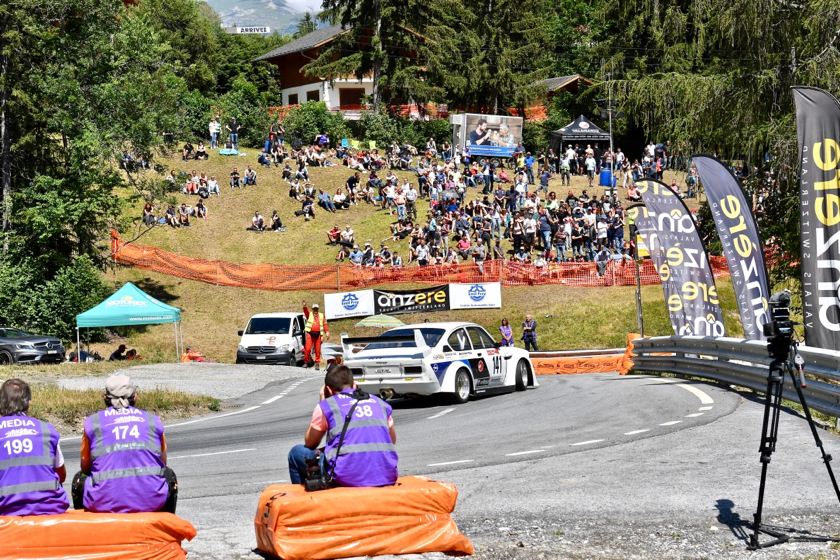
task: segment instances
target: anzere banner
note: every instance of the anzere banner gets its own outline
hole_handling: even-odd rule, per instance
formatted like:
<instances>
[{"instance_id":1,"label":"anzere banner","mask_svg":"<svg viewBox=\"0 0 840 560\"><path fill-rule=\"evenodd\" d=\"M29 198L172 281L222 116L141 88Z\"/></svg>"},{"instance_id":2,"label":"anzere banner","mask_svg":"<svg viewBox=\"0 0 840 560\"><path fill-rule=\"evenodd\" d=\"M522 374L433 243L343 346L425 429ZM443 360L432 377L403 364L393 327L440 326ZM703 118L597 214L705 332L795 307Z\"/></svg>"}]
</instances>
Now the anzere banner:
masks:
<instances>
[{"instance_id":1,"label":"anzere banner","mask_svg":"<svg viewBox=\"0 0 840 560\"><path fill-rule=\"evenodd\" d=\"M683 202L669 186L655 180L643 180L635 183L640 193L665 254L665 262L659 273L664 282L673 278L677 293L668 297L666 303L669 313L684 312L685 324L677 334L684 335L691 334L701 336L724 336L724 326L715 284L706 253L696 229L693 217Z\"/></svg>"},{"instance_id":2,"label":"anzere banner","mask_svg":"<svg viewBox=\"0 0 840 560\"><path fill-rule=\"evenodd\" d=\"M679 290L670 271L670 267L667 262L665 249L659 240L656 228L651 219L644 204L637 204L627 208L627 215L634 220L638 234L643 244L636 245L639 247L645 246L647 255L651 258L655 268L660 277L669 318L674 334L686 333L686 316L682 305L671 307L670 302L680 301Z\"/></svg>"},{"instance_id":3,"label":"anzere banner","mask_svg":"<svg viewBox=\"0 0 840 560\"><path fill-rule=\"evenodd\" d=\"M413 290L397 290L391 291L373 290L375 310L375 314L396 314L416 312L427 312L448 310L450 305L449 285L441 285L432 287Z\"/></svg>"},{"instance_id":4,"label":"anzere banner","mask_svg":"<svg viewBox=\"0 0 840 560\"><path fill-rule=\"evenodd\" d=\"M697 169L705 191L729 268L744 331L745 337L754 340L765 340L762 325L770 321L768 303L770 295L762 242L750 207L738 182L728 167L714 157L705 155L694 155L692 160Z\"/></svg>"},{"instance_id":5,"label":"anzere banner","mask_svg":"<svg viewBox=\"0 0 840 560\"><path fill-rule=\"evenodd\" d=\"M803 317L806 345L833 350L840 348L840 300L838 294L840 279L840 108L834 97L823 90L807 87L794 87L793 93L796 106L798 141L801 171L800 187L801 266Z\"/></svg>"}]
</instances>

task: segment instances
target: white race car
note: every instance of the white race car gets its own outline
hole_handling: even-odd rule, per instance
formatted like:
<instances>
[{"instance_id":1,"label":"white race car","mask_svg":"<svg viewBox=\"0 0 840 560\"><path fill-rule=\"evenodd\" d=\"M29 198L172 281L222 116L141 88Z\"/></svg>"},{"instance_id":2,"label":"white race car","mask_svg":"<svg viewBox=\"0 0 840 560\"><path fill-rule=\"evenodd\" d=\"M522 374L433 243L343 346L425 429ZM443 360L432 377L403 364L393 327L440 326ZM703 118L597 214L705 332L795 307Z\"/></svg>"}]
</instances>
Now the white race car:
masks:
<instances>
[{"instance_id":1,"label":"white race car","mask_svg":"<svg viewBox=\"0 0 840 560\"><path fill-rule=\"evenodd\" d=\"M528 352L520 348L500 346L483 327L472 323L450 322L407 325L390 330L377 337L342 338L342 350L344 362L351 370L359 387L386 400L398 396L416 396L447 393L455 403L466 403L471 395L486 395L505 392L521 391L538 386Z\"/></svg>"}]
</instances>

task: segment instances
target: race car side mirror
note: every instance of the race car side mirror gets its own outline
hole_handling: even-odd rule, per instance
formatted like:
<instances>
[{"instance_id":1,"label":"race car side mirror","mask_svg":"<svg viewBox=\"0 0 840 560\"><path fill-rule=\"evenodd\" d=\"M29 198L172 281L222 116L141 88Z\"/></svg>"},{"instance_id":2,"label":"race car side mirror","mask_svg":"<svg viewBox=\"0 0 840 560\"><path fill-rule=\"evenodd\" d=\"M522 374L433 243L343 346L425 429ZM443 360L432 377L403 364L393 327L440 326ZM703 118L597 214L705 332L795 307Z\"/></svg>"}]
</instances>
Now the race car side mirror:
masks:
<instances>
[{"instance_id":1,"label":"race car side mirror","mask_svg":"<svg viewBox=\"0 0 840 560\"><path fill-rule=\"evenodd\" d=\"M242 336L243 335L243 331L241 330L239 331L238 332L238 336Z\"/></svg>"},{"instance_id":2,"label":"race car side mirror","mask_svg":"<svg viewBox=\"0 0 840 560\"><path fill-rule=\"evenodd\" d=\"M502 347L502 343L497 341L498 342L494 342L494 347L496 348L500 348Z\"/></svg>"}]
</instances>

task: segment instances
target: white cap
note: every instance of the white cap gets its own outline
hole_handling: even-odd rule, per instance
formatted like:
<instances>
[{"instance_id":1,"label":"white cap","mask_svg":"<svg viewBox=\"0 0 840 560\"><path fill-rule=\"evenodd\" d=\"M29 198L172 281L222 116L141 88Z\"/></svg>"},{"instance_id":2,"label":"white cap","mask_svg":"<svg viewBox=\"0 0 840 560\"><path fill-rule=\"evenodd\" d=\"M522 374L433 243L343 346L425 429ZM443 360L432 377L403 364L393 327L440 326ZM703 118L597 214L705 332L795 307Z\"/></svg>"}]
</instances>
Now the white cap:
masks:
<instances>
[{"instance_id":1,"label":"white cap","mask_svg":"<svg viewBox=\"0 0 840 560\"><path fill-rule=\"evenodd\" d=\"M312 309L316 309L319 308L319 304L318 303L314 303L312 307L314 308Z\"/></svg>"}]
</instances>

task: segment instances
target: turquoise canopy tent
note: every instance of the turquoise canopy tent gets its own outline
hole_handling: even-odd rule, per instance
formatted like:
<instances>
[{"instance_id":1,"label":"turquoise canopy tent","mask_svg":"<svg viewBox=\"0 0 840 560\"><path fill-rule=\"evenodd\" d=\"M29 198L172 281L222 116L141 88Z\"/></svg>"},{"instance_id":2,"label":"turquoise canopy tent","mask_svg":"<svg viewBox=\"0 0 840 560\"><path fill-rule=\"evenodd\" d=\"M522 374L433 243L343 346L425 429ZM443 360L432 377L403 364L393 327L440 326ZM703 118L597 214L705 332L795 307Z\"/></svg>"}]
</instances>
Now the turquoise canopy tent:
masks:
<instances>
[{"instance_id":1,"label":"turquoise canopy tent","mask_svg":"<svg viewBox=\"0 0 840 560\"><path fill-rule=\"evenodd\" d=\"M145 293L129 281L115 293L93 308L76 316L77 332L77 355L80 355L80 328L171 323L175 325L176 360L180 355L180 342L182 338L182 331L179 336L181 316L180 309L164 303Z\"/></svg>"}]
</instances>

